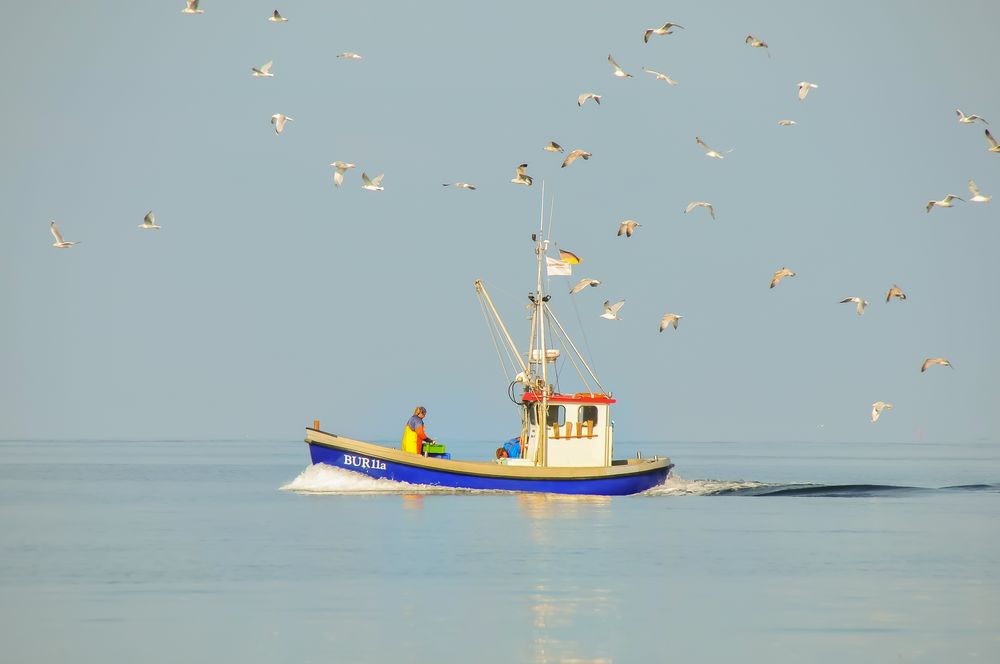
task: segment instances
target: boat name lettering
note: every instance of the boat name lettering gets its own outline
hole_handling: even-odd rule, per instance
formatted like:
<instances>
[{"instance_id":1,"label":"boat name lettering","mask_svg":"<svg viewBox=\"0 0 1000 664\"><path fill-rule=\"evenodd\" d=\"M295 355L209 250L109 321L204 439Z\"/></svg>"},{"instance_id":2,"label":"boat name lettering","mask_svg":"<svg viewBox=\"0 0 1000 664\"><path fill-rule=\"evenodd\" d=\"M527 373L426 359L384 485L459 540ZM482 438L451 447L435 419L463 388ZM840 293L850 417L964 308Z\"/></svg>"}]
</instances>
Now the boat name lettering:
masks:
<instances>
[{"instance_id":1,"label":"boat name lettering","mask_svg":"<svg viewBox=\"0 0 1000 664\"><path fill-rule=\"evenodd\" d=\"M368 469L386 470L386 465L384 462L377 460L355 455L345 454L344 457L344 466L353 466Z\"/></svg>"}]
</instances>

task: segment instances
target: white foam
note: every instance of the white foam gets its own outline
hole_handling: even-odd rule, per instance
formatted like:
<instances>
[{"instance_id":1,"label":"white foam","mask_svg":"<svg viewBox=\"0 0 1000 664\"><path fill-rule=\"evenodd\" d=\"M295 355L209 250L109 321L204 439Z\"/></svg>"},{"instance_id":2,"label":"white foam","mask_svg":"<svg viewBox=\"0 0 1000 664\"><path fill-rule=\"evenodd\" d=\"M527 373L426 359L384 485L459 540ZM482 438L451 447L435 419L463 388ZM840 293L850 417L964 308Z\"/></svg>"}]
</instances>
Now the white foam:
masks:
<instances>
[{"instance_id":1,"label":"white foam","mask_svg":"<svg viewBox=\"0 0 1000 664\"><path fill-rule=\"evenodd\" d=\"M409 483L385 479L377 479L355 472L321 463L307 466L294 480L279 488L280 490L304 493L332 493L336 494L353 493L419 493L442 492L442 487ZM444 491L450 492L455 490L445 487Z\"/></svg>"},{"instance_id":2,"label":"white foam","mask_svg":"<svg viewBox=\"0 0 1000 664\"><path fill-rule=\"evenodd\" d=\"M717 480L709 479L687 480L672 472L666 482L650 489L642 494L649 496L674 496L709 495L736 490L756 488L767 485L765 483L741 480Z\"/></svg>"}]
</instances>

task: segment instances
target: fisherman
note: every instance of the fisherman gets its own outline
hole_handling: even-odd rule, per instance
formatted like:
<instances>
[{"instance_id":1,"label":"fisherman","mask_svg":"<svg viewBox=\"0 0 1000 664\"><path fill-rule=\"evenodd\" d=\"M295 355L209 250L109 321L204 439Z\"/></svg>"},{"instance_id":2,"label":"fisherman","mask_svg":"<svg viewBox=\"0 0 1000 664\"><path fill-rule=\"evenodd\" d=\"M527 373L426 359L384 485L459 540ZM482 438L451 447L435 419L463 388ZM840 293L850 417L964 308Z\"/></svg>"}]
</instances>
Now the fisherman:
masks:
<instances>
[{"instance_id":1,"label":"fisherman","mask_svg":"<svg viewBox=\"0 0 1000 664\"><path fill-rule=\"evenodd\" d=\"M500 447L496 451L496 459L511 458L521 458L521 441L520 436L517 436L508 440Z\"/></svg>"},{"instance_id":2,"label":"fisherman","mask_svg":"<svg viewBox=\"0 0 1000 664\"><path fill-rule=\"evenodd\" d=\"M423 419L426 415L427 411L423 406L419 406L414 409L413 415L408 420L404 429L401 445L403 451L409 452L417 454L422 454L424 443L433 444L434 440L428 437L425 432Z\"/></svg>"}]
</instances>

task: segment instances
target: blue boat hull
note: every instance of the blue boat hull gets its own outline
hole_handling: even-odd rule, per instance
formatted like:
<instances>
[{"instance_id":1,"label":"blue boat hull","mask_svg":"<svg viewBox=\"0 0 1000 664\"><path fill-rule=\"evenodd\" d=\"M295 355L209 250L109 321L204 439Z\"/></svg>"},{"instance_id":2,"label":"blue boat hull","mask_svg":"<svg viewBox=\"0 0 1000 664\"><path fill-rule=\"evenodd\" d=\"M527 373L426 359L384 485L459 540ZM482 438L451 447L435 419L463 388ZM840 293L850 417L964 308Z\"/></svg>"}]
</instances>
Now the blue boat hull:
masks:
<instances>
[{"instance_id":1,"label":"blue boat hull","mask_svg":"<svg viewBox=\"0 0 1000 664\"><path fill-rule=\"evenodd\" d=\"M553 472L553 476L523 477L509 477L497 476L498 466L486 463L458 463L443 461L431 468L426 457L413 456L414 463L386 457L402 456L395 450L384 456L375 452L374 446L365 445L365 454L355 449L345 449L329 444L318 444L307 439L313 464L321 463L363 474L373 478L449 488L588 495L627 495L641 492L663 483L672 467L671 463L648 463L649 468L639 467L612 475L600 477L560 477L558 471ZM483 466L482 474L469 469L473 466ZM462 469L458 470L448 469L449 464ZM511 469L511 474L516 474L518 469Z\"/></svg>"}]
</instances>

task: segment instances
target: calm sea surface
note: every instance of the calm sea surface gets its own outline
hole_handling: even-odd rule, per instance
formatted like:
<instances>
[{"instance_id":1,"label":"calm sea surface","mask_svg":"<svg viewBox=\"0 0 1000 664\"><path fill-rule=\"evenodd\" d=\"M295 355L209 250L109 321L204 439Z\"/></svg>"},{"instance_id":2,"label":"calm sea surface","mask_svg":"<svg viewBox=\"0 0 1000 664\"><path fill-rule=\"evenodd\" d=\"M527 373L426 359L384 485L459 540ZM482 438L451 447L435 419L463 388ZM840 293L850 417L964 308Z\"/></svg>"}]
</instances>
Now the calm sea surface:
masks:
<instances>
[{"instance_id":1,"label":"calm sea surface","mask_svg":"<svg viewBox=\"0 0 1000 664\"><path fill-rule=\"evenodd\" d=\"M379 482L327 467L309 468L305 443L293 442L1 442L0 450L0 658L4 662L724 662L1000 662L1000 444L618 443L618 454L670 455L678 475L645 496L592 498L486 493L443 493ZM449 446L458 457L489 458L493 444Z\"/></svg>"}]
</instances>

